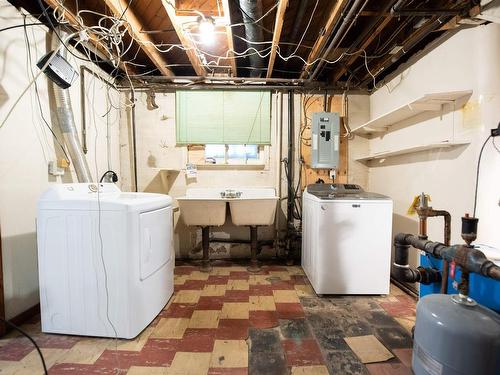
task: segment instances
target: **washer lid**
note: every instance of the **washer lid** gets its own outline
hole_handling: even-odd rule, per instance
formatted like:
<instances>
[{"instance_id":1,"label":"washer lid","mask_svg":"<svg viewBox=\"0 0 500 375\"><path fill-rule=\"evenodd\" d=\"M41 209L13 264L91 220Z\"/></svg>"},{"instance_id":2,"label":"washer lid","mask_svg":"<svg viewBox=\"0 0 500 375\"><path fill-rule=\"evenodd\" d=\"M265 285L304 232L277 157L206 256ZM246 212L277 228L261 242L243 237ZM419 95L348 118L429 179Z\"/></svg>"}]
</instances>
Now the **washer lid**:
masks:
<instances>
[{"instance_id":1,"label":"washer lid","mask_svg":"<svg viewBox=\"0 0 500 375\"><path fill-rule=\"evenodd\" d=\"M47 191L43 193L38 203L38 209L90 210L110 210L143 211L155 209L172 205L172 198L167 195L151 193L136 193L122 192L117 186L112 183L100 183L99 185L91 183L76 183L72 184L53 184Z\"/></svg>"},{"instance_id":2,"label":"washer lid","mask_svg":"<svg viewBox=\"0 0 500 375\"><path fill-rule=\"evenodd\" d=\"M365 192L361 186L354 184L339 184L312 184L307 186L307 192L320 199L327 200L390 200L390 198L381 194L369 192Z\"/></svg>"}]
</instances>

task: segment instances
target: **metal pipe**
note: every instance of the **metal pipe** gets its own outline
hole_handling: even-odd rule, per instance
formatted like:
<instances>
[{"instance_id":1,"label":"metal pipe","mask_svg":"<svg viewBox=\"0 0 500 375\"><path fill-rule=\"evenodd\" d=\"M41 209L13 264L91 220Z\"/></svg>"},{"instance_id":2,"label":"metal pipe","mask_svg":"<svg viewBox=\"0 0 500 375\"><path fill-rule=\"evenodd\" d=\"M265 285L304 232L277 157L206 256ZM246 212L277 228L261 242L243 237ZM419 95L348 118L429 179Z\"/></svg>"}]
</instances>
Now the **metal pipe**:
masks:
<instances>
[{"instance_id":1,"label":"metal pipe","mask_svg":"<svg viewBox=\"0 0 500 375\"><path fill-rule=\"evenodd\" d=\"M138 192L138 177L137 164L138 166L137 159L137 142L136 137L135 104L135 99L134 90L131 90L130 95L130 100L132 104L131 109L131 120L133 148L133 159L134 181L134 186L135 192Z\"/></svg>"},{"instance_id":2,"label":"metal pipe","mask_svg":"<svg viewBox=\"0 0 500 375\"><path fill-rule=\"evenodd\" d=\"M404 247L410 245L415 248L422 250L427 253L432 255L437 258L446 260L450 262L454 262L462 268L462 271L475 273L498 280L500 280L500 267L496 265L491 261L479 250L466 245L459 245L447 246L441 243L423 240L412 234L399 233L395 237L394 243L396 247L396 252L400 247L404 252Z\"/></svg>"},{"instance_id":3,"label":"metal pipe","mask_svg":"<svg viewBox=\"0 0 500 375\"><path fill-rule=\"evenodd\" d=\"M257 226L250 226L251 249L251 256L250 265L247 269L251 272L259 272L261 269L258 262L257 258L258 242L258 235Z\"/></svg>"},{"instance_id":4,"label":"metal pipe","mask_svg":"<svg viewBox=\"0 0 500 375\"><path fill-rule=\"evenodd\" d=\"M242 13L245 31L246 39L253 42L260 42L264 41L264 37L262 29L255 24L255 20L262 18L262 0L239 0L239 6L243 11ZM249 58L251 66L257 68L264 68L264 60L257 54L251 54ZM254 70L250 72L250 77L260 77L263 71ZM259 51L263 48L258 45L254 46L253 44L248 43L248 48L254 48Z\"/></svg>"},{"instance_id":5,"label":"metal pipe","mask_svg":"<svg viewBox=\"0 0 500 375\"><path fill-rule=\"evenodd\" d=\"M202 245L203 255L202 262L201 271L206 272L210 272L211 268L209 256L210 234L210 228L209 226L205 226L203 227L202 228Z\"/></svg>"},{"instance_id":6,"label":"metal pipe","mask_svg":"<svg viewBox=\"0 0 500 375\"><path fill-rule=\"evenodd\" d=\"M442 216L444 219L444 243L446 246L450 246L451 234L451 217L450 213L444 210L434 210L433 208L428 206L428 201L426 195L422 192L420 196L420 201L419 205L416 209L419 217L419 238L426 240L427 238L427 217L437 217ZM446 294L448 289L448 284L449 264L447 260L443 260L442 269L442 275L440 293Z\"/></svg>"},{"instance_id":7,"label":"metal pipe","mask_svg":"<svg viewBox=\"0 0 500 375\"><path fill-rule=\"evenodd\" d=\"M312 81L310 85L301 86L285 85L211 85L213 84L192 85L188 86L180 84L164 84L141 86L134 87L134 92L148 92L153 90L157 93L162 92L171 92L177 90L238 90L242 91L249 90L274 90L278 91L301 90L324 90L328 89L330 94L341 94L346 91L333 86L322 86L314 85ZM369 94L367 90L357 89L353 89L348 92L353 95L367 95ZM119 89L123 91L130 91L130 86L120 86Z\"/></svg>"},{"instance_id":8,"label":"metal pipe","mask_svg":"<svg viewBox=\"0 0 500 375\"><path fill-rule=\"evenodd\" d=\"M348 32L358 17L360 13L364 8L368 2L368 0L355 0L348 13L344 19L340 27L336 33L334 37L330 43L327 49L322 56L322 60L319 61L315 69L309 78L309 80L313 80L320 71L325 63L324 60L328 59L331 52L335 50Z\"/></svg>"},{"instance_id":9,"label":"metal pipe","mask_svg":"<svg viewBox=\"0 0 500 375\"><path fill-rule=\"evenodd\" d=\"M303 0L299 2L299 7L297 11L296 15L294 19L293 28L288 39L292 41L297 40L297 37L299 33L300 27L304 18L305 12L307 8L308 2L308 0ZM289 45L286 52L286 56L290 55L294 47L293 45Z\"/></svg>"},{"instance_id":10,"label":"metal pipe","mask_svg":"<svg viewBox=\"0 0 500 375\"><path fill-rule=\"evenodd\" d=\"M287 194L287 220L288 226L293 225L293 215L294 201L295 199L293 186L294 180L294 165L293 161L294 157L294 114L293 92L289 90L288 95L288 148L287 161L288 165Z\"/></svg>"},{"instance_id":11,"label":"metal pipe","mask_svg":"<svg viewBox=\"0 0 500 375\"><path fill-rule=\"evenodd\" d=\"M61 88L55 84L51 85L55 100L56 115L61 132L79 182L87 183L92 181L92 177L87 162L86 158L79 140L74 118L69 90ZM65 59L67 58L67 48L59 48L61 42L54 31L51 42L52 49L56 50L59 49L58 53ZM59 29L58 33L64 41L67 35L63 30Z\"/></svg>"},{"instance_id":12,"label":"metal pipe","mask_svg":"<svg viewBox=\"0 0 500 375\"><path fill-rule=\"evenodd\" d=\"M400 16L455 16L463 13L465 9L434 9L436 10L430 9L417 9L413 10L409 9L406 10L391 11L391 14L397 17Z\"/></svg>"},{"instance_id":13,"label":"metal pipe","mask_svg":"<svg viewBox=\"0 0 500 375\"><path fill-rule=\"evenodd\" d=\"M243 77L215 76L208 77L192 76L141 76L138 80L142 82L163 82L167 81L170 82L189 81L194 83L221 82L225 82L244 83L246 82L255 83L303 83L307 81L303 79L287 78Z\"/></svg>"}]
</instances>

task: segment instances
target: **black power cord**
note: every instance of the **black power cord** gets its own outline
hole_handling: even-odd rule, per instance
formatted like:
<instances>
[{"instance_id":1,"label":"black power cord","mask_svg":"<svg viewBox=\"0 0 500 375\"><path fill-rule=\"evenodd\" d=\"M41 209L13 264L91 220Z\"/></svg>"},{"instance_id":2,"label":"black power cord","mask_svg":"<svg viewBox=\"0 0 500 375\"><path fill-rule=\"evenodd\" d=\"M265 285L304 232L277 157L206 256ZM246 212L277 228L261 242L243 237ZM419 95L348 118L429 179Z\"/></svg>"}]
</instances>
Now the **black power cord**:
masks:
<instances>
[{"instance_id":1,"label":"black power cord","mask_svg":"<svg viewBox=\"0 0 500 375\"><path fill-rule=\"evenodd\" d=\"M13 329L17 331L29 339L36 349L39 355L40 359L41 360L44 372L45 375L48 375L48 371L47 369L45 360L40 348L33 338L27 333L19 327L16 325L5 319L1 317L0 316L0 321L1 321Z\"/></svg>"},{"instance_id":2,"label":"black power cord","mask_svg":"<svg viewBox=\"0 0 500 375\"><path fill-rule=\"evenodd\" d=\"M484 149L489 140L494 138L495 137L500 136L500 123L499 123L497 128L495 129L491 129L491 134L487 137L482 146L479 155L476 171L476 178L475 187L474 200L473 217L477 217L476 216L477 196L478 192L479 177L481 160ZM493 140L493 144L496 150L496 146Z\"/></svg>"}]
</instances>

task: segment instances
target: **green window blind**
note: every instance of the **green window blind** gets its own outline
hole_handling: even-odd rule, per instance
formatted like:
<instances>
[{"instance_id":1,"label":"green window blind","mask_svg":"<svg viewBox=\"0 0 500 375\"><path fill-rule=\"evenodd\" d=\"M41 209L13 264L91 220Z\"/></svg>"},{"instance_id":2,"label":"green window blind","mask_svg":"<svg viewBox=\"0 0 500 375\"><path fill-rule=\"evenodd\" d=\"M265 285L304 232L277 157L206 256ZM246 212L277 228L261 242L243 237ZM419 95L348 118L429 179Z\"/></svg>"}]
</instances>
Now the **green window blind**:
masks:
<instances>
[{"instance_id":1,"label":"green window blind","mask_svg":"<svg viewBox=\"0 0 500 375\"><path fill-rule=\"evenodd\" d=\"M270 144L271 130L271 99L269 91L226 91L222 90L206 91L190 91L178 90L176 94L176 136L178 144Z\"/></svg>"}]
</instances>

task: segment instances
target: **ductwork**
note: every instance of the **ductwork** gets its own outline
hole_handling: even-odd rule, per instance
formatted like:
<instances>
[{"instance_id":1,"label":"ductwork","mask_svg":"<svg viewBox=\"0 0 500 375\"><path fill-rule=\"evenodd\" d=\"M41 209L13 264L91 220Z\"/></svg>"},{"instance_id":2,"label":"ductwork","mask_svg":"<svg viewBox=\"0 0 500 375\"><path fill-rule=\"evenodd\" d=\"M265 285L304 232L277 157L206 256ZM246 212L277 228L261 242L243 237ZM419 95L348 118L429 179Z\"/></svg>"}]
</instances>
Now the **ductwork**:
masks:
<instances>
[{"instance_id":1,"label":"ductwork","mask_svg":"<svg viewBox=\"0 0 500 375\"><path fill-rule=\"evenodd\" d=\"M255 42L261 42L264 40L263 31L254 21L262 17L262 0L239 0L239 5L242 11L242 15L245 29L245 38L250 41ZM250 77L261 77L263 70L259 68L265 68L263 57L262 59L254 50L250 50L251 55L249 56L250 64L253 68L258 68L255 70L250 70ZM261 45L247 43L248 48L254 48L259 51L262 49Z\"/></svg>"},{"instance_id":2,"label":"ductwork","mask_svg":"<svg viewBox=\"0 0 500 375\"><path fill-rule=\"evenodd\" d=\"M55 84L51 85L55 100L56 114L59 126L72 163L75 169L77 176L78 182L92 182L92 177L78 137L78 133L75 125L74 116L72 108L69 90L61 88ZM52 50L59 50L59 55L66 59L67 55L67 48L60 48L60 41L56 34L52 34ZM58 32L62 40L66 40L66 33L58 29Z\"/></svg>"}]
</instances>

